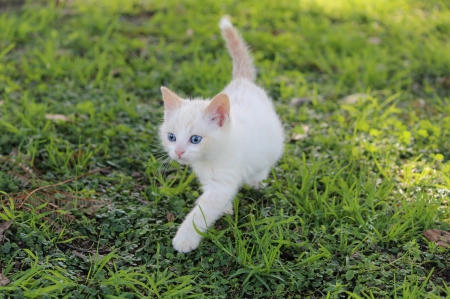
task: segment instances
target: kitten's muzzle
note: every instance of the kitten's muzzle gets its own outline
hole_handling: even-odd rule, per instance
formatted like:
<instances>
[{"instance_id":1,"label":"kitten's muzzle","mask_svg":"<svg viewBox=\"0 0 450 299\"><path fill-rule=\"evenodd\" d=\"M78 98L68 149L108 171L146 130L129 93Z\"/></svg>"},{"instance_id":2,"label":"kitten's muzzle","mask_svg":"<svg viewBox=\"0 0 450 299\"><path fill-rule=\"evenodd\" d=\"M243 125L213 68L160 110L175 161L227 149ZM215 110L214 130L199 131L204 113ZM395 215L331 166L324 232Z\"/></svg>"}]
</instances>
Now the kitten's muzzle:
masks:
<instances>
[{"instance_id":1,"label":"kitten's muzzle","mask_svg":"<svg viewBox=\"0 0 450 299\"><path fill-rule=\"evenodd\" d=\"M180 158L181 158L181 157L185 152L186 151L179 150L175 150L176 155Z\"/></svg>"}]
</instances>

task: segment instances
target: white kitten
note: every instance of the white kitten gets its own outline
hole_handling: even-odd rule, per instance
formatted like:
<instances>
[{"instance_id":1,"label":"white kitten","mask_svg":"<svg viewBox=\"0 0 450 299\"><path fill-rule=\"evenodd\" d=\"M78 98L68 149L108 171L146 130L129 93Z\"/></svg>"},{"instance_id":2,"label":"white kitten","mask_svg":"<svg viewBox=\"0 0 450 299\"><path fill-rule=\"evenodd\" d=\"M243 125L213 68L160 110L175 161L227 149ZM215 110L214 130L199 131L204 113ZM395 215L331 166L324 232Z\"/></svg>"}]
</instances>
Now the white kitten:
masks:
<instances>
[{"instance_id":1,"label":"white kitten","mask_svg":"<svg viewBox=\"0 0 450 299\"><path fill-rule=\"evenodd\" d=\"M160 128L160 134L164 148L172 159L192 167L203 187L203 194L196 200L196 205L181 225L172 243L175 249L180 252L188 252L198 247L202 237L195 230L194 225L203 232L225 213L233 214L233 200L239 188L245 183L258 189L262 180L266 179L271 168L282 155L284 135L282 125L270 100L264 90L254 84L255 71L245 43L236 30L226 18L221 18L220 27L233 61L233 79L223 91L211 100L203 100L199 99L187 100L182 99L165 87L161 88L165 107L164 122Z\"/></svg>"}]
</instances>

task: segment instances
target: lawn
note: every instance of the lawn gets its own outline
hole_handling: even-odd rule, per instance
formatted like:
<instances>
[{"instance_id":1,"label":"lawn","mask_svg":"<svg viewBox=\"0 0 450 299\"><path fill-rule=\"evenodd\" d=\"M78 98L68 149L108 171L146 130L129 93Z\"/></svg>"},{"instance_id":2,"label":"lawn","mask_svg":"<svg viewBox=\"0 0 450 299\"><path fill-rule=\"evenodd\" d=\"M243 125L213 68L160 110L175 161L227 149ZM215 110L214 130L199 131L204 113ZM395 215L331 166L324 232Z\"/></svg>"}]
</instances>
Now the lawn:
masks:
<instances>
[{"instance_id":1,"label":"lawn","mask_svg":"<svg viewBox=\"0 0 450 299\"><path fill-rule=\"evenodd\" d=\"M413 0L280 0L276 1L150 0L89 0L41 1L0 1L0 274L0 298L450 298L450 252L445 241L433 242L422 233L431 229L450 230L450 1ZM170 244L175 232L201 192L194 174L186 167L167 162L157 134L163 110L160 86L166 86L185 97L210 97L221 91L231 78L231 62L217 25L223 14L228 14L251 48L258 71L257 83L268 91L286 129L285 154L270 175L265 188L257 190L244 187L235 199L235 215L222 217L206 235L199 248L189 254L177 253Z\"/></svg>"}]
</instances>

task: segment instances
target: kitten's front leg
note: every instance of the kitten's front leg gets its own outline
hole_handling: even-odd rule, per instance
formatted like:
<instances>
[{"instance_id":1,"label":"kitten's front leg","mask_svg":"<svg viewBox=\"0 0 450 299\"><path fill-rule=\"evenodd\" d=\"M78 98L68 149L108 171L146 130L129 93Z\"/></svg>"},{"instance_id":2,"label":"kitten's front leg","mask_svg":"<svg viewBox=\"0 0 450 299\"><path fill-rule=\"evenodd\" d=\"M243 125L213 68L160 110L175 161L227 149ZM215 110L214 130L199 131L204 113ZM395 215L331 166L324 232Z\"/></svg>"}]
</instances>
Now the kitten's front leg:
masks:
<instances>
[{"instance_id":1,"label":"kitten's front leg","mask_svg":"<svg viewBox=\"0 0 450 299\"><path fill-rule=\"evenodd\" d=\"M196 231L194 227L194 223L198 230L202 232L206 232L207 228L211 226L216 220L226 212L236 192L237 188L225 185L212 184L204 187L205 192L198 198L196 206L193 209L188 215L179 228L172 242L174 248L180 252L189 252L197 248L202 238Z\"/></svg>"}]
</instances>

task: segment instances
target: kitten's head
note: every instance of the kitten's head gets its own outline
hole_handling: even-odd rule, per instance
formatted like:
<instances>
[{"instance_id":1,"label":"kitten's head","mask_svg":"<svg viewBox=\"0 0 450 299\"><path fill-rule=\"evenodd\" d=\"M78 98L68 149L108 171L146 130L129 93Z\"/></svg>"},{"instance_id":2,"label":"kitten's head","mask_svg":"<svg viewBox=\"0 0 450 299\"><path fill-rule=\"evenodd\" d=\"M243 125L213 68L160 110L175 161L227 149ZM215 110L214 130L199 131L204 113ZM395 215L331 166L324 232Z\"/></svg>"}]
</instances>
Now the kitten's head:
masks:
<instances>
[{"instance_id":1,"label":"kitten's head","mask_svg":"<svg viewBox=\"0 0 450 299\"><path fill-rule=\"evenodd\" d=\"M164 148L168 153L171 158L183 164L190 164L196 161L204 160L215 156L228 140L227 140L230 118L229 119L230 107L229 99L226 94L222 93L214 97L211 101L201 100L183 100L167 88L161 87L165 108L164 115L164 121L160 128L160 135Z\"/></svg>"}]
</instances>

